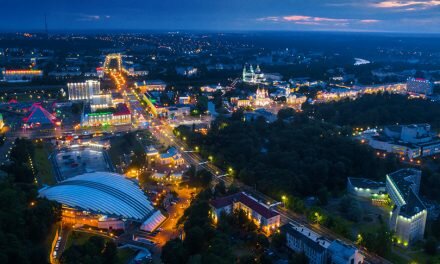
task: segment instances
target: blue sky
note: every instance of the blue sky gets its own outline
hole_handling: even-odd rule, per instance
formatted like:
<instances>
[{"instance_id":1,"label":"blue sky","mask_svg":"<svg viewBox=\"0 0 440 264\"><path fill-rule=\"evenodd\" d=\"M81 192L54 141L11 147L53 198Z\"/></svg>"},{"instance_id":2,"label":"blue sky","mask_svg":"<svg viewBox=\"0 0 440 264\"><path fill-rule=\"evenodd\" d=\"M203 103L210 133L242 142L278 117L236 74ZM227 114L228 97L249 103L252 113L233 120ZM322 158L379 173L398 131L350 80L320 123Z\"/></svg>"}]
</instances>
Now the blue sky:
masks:
<instances>
[{"instance_id":1,"label":"blue sky","mask_svg":"<svg viewBox=\"0 0 440 264\"><path fill-rule=\"evenodd\" d=\"M49 29L64 30L127 29L136 30L218 30L222 31L237 30L307 30L400 32L427 33L440 33L440 0L403 0L399 1L389 0L117 0L20 0L19 2L11 0L0 0L0 31L27 30L44 29L44 14L47 13Z\"/></svg>"}]
</instances>

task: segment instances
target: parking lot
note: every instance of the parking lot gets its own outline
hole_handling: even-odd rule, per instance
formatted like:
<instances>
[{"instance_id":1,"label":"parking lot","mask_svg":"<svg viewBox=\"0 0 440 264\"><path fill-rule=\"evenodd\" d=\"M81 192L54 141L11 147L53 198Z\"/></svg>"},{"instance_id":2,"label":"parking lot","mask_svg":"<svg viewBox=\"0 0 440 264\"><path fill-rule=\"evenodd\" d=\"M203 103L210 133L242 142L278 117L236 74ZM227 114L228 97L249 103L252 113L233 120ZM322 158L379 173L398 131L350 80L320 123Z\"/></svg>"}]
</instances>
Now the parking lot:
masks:
<instances>
[{"instance_id":1,"label":"parking lot","mask_svg":"<svg viewBox=\"0 0 440 264\"><path fill-rule=\"evenodd\" d=\"M80 147L82 148L73 148L66 150L62 150L57 153L54 159L57 173L57 177L59 181L78 175L89 172L98 171L111 171L109 161L104 151Z\"/></svg>"}]
</instances>

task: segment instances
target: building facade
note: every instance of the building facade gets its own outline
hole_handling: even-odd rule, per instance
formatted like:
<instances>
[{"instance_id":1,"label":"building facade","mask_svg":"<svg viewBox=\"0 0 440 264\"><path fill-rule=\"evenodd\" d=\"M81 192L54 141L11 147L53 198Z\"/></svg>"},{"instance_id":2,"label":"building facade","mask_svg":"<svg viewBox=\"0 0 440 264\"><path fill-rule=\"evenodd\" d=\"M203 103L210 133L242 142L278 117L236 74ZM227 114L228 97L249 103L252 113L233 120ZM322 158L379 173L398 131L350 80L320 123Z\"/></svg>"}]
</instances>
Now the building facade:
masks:
<instances>
[{"instance_id":1,"label":"building facade","mask_svg":"<svg viewBox=\"0 0 440 264\"><path fill-rule=\"evenodd\" d=\"M87 80L87 81L80 83L69 83L67 84L68 88L69 100L73 101L80 100L87 100L87 101L91 100L94 95L99 95L100 93L100 83L99 81L91 80Z\"/></svg>"},{"instance_id":2,"label":"building facade","mask_svg":"<svg viewBox=\"0 0 440 264\"><path fill-rule=\"evenodd\" d=\"M236 210L243 210L249 218L253 220L256 225L263 230L266 234L270 234L276 231L280 224L280 217L279 213L274 210L263 203L260 202L256 199L248 194L244 192L240 192L232 195L213 200L210 202L211 210L211 216L216 224L222 213L230 214Z\"/></svg>"},{"instance_id":3,"label":"building facade","mask_svg":"<svg viewBox=\"0 0 440 264\"><path fill-rule=\"evenodd\" d=\"M410 93L426 95L432 95L433 93L433 84L428 80L421 78L409 78L407 81L407 92Z\"/></svg>"},{"instance_id":4,"label":"building facade","mask_svg":"<svg viewBox=\"0 0 440 264\"><path fill-rule=\"evenodd\" d=\"M386 186L388 194L394 205L393 209L390 213L389 228L396 233L395 234L398 244L405 246L405 247L423 238L427 216L427 211L426 207L419 197L418 194L420 186L421 176L421 171L414 169L401 169L401 170L391 173L386 176Z\"/></svg>"},{"instance_id":5,"label":"building facade","mask_svg":"<svg viewBox=\"0 0 440 264\"><path fill-rule=\"evenodd\" d=\"M24 69L12 70L14 69L7 70L3 68L1 69L0 70L0 80L3 80L7 82L28 82L35 78L41 78L43 75L43 71L39 70L29 69Z\"/></svg>"},{"instance_id":6,"label":"building facade","mask_svg":"<svg viewBox=\"0 0 440 264\"><path fill-rule=\"evenodd\" d=\"M286 246L293 251L297 253L304 253L308 259L309 264L362 264L364 261L364 257L356 247L352 245L348 245L338 240L332 241L309 229L309 228L295 224L291 222L284 225L279 230L286 235Z\"/></svg>"},{"instance_id":7,"label":"building facade","mask_svg":"<svg viewBox=\"0 0 440 264\"><path fill-rule=\"evenodd\" d=\"M246 64L243 69L242 80L244 82L254 84L263 83L267 80L266 79L259 66L257 64L257 67L254 72L254 70L252 65L249 66L249 71L246 66Z\"/></svg>"}]
</instances>

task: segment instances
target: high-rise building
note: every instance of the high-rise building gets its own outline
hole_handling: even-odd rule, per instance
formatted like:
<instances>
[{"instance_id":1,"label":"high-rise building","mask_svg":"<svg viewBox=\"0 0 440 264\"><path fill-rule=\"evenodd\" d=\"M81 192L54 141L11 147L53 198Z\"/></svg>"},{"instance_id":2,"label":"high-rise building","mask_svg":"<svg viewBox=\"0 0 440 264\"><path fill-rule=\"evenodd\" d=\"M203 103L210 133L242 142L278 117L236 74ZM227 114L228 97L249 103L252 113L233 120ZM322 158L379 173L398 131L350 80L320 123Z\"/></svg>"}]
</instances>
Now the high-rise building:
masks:
<instances>
[{"instance_id":1,"label":"high-rise building","mask_svg":"<svg viewBox=\"0 0 440 264\"><path fill-rule=\"evenodd\" d=\"M394 208L390 213L390 229L395 232L398 244L405 246L405 247L414 242L423 238L427 216L427 210L424 204L419 197L418 194L420 186L421 174L421 170L407 168L391 173L386 176L386 188L390 198L394 204Z\"/></svg>"},{"instance_id":2,"label":"high-rise building","mask_svg":"<svg viewBox=\"0 0 440 264\"><path fill-rule=\"evenodd\" d=\"M411 93L427 95L432 95L433 93L433 84L428 80L421 78L409 78L407 81L407 92Z\"/></svg>"},{"instance_id":3,"label":"high-rise building","mask_svg":"<svg viewBox=\"0 0 440 264\"><path fill-rule=\"evenodd\" d=\"M98 95L100 92L100 83L99 81L91 80L87 80L87 81L80 83L69 83L67 84L68 88L69 100L73 101L78 100L91 100L94 95Z\"/></svg>"}]
</instances>

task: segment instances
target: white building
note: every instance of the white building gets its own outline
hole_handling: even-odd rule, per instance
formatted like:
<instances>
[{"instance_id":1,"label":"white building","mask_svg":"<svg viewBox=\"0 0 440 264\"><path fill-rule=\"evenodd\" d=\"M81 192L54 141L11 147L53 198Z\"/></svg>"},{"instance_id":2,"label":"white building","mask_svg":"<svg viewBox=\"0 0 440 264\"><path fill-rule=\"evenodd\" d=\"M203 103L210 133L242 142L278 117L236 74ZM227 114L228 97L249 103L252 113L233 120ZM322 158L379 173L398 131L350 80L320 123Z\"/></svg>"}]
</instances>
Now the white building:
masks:
<instances>
[{"instance_id":1,"label":"white building","mask_svg":"<svg viewBox=\"0 0 440 264\"><path fill-rule=\"evenodd\" d=\"M166 87L167 84L164 81L160 80L152 80L148 81L138 82L135 83L135 87L140 89L142 94L143 93L150 91L164 91Z\"/></svg>"},{"instance_id":2,"label":"white building","mask_svg":"<svg viewBox=\"0 0 440 264\"><path fill-rule=\"evenodd\" d=\"M148 198L135 182L128 180L122 175L106 172L94 172L92 173L87 173L73 177L58 183L53 186L45 187L39 191L39 196L62 204L65 208L69 208L68 213L74 211L81 212L86 211L99 217L105 216L117 219L127 219L142 222L154 213L155 210ZM73 217L77 214L72 214L69 218ZM83 219L75 219L79 222Z\"/></svg>"},{"instance_id":3,"label":"white building","mask_svg":"<svg viewBox=\"0 0 440 264\"><path fill-rule=\"evenodd\" d=\"M281 232L285 233L286 237L286 246L295 252L299 253L304 252L308 259L310 264L328 264L328 253L327 248L331 245L330 241L320 235L305 227L292 224L293 223L288 223L280 228Z\"/></svg>"},{"instance_id":4,"label":"white building","mask_svg":"<svg viewBox=\"0 0 440 264\"><path fill-rule=\"evenodd\" d=\"M364 261L364 257L359 251L356 247L340 242L342 241L334 240L328 248L328 250L330 258L330 264L362 264Z\"/></svg>"},{"instance_id":5,"label":"white building","mask_svg":"<svg viewBox=\"0 0 440 264\"><path fill-rule=\"evenodd\" d=\"M262 72L259 66L257 64L257 67L254 72L254 70L252 65L251 64L248 71L246 66L244 66L243 71L242 78L243 82L255 84L260 83L262 83L266 81L265 75Z\"/></svg>"},{"instance_id":6,"label":"white building","mask_svg":"<svg viewBox=\"0 0 440 264\"><path fill-rule=\"evenodd\" d=\"M414 169L402 169L386 176L386 187L390 198L394 204L394 208L390 213L390 222L389 220L390 229L395 232L398 244L405 246L405 247L414 242L423 238L427 216L427 210L424 204L420 199L418 195L421 177L421 171Z\"/></svg>"},{"instance_id":7,"label":"white building","mask_svg":"<svg viewBox=\"0 0 440 264\"><path fill-rule=\"evenodd\" d=\"M372 135L365 135L365 139L367 140L369 145L375 149L397 154L402 156L406 156L411 159L413 158L424 157L440 153L440 140L431 130L431 126L428 124L413 124L407 125L389 126L385 127L383 133Z\"/></svg>"},{"instance_id":8,"label":"white building","mask_svg":"<svg viewBox=\"0 0 440 264\"><path fill-rule=\"evenodd\" d=\"M176 73L179 75L189 77L193 77L197 75L198 73L198 69L194 67L190 66L186 67L176 67Z\"/></svg>"},{"instance_id":9,"label":"white building","mask_svg":"<svg viewBox=\"0 0 440 264\"><path fill-rule=\"evenodd\" d=\"M265 89L262 88L260 89L261 88L257 89L253 103L255 106L262 107L269 105L272 101L269 97L268 91Z\"/></svg>"},{"instance_id":10,"label":"white building","mask_svg":"<svg viewBox=\"0 0 440 264\"><path fill-rule=\"evenodd\" d=\"M410 93L420 94L427 95L432 95L433 93L433 84L428 80L421 78L409 78L407 81L407 92Z\"/></svg>"},{"instance_id":11,"label":"white building","mask_svg":"<svg viewBox=\"0 0 440 264\"><path fill-rule=\"evenodd\" d=\"M348 193L349 193L356 196L367 198L378 198L385 197L386 189L385 183L383 182L379 182L373 181L369 179L364 178L360 178L348 177L347 180L347 189Z\"/></svg>"},{"instance_id":12,"label":"white building","mask_svg":"<svg viewBox=\"0 0 440 264\"><path fill-rule=\"evenodd\" d=\"M67 84L68 88L69 100L75 101L76 100L91 100L94 95L99 95L100 93L100 82L95 80L87 80L87 81L79 83L69 83Z\"/></svg>"},{"instance_id":13,"label":"white building","mask_svg":"<svg viewBox=\"0 0 440 264\"><path fill-rule=\"evenodd\" d=\"M347 245L337 240L331 241L306 227L295 224L291 222L284 225L279 229L286 235L286 243L287 247L295 252L299 253L303 252L309 260L309 264L362 264L364 261L364 257L356 247L352 245Z\"/></svg>"}]
</instances>

